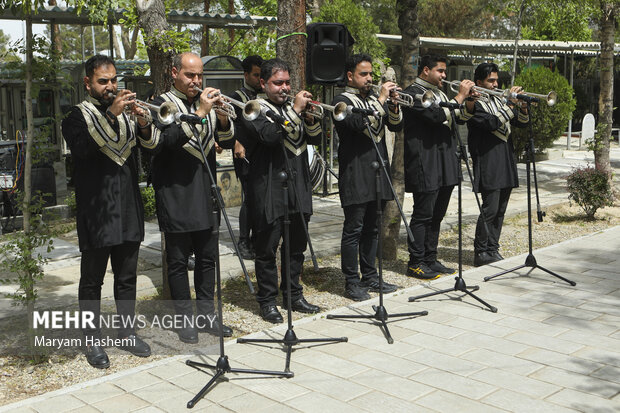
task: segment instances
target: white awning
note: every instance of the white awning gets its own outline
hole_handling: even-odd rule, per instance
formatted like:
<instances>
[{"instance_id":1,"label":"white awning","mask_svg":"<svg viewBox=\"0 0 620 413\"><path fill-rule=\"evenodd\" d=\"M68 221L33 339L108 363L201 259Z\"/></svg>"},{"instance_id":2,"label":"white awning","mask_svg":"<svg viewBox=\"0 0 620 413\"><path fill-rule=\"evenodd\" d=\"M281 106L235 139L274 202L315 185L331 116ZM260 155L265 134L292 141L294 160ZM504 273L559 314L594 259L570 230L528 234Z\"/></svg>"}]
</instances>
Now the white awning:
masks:
<instances>
[{"instance_id":1,"label":"white awning","mask_svg":"<svg viewBox=\"0 0 620 413\"><path fill-rule=\"evenodd\" d=\"M468 39L425 37L420 36L420 47L459 51L466 51L481 54L512 54L514 51L514 40L492 39ZM594 56L600 54L600 43L594 42L572 42L537 40L519 40L518 45L519 52L528 51L535 55L569 54ZM401 35L377 34L377 38L387 43L396 44L401 44ZM615 53L620 53L620 44L615 44L614 49Z\"/></svg>"}]
</instances>

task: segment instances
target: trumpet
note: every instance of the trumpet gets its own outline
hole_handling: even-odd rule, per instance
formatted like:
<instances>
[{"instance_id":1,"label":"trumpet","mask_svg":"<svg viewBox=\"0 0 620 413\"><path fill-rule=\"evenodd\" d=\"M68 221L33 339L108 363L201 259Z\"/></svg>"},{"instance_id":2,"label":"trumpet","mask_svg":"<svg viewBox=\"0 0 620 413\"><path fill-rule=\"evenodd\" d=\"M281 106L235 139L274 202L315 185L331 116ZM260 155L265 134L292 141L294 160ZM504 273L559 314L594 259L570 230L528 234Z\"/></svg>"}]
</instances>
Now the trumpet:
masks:
<instances>
[{"instance_id":1,"label":"trumpet","mask_svg":"<svg viewBox=\"0 0 620 413\"><path fill-rule=\"evenodd\" d=\"M495 89L503 91L507 99L519 99L519 95L524 95L535 98L539 100L545 100L548 106L554 106L557 102L557 94L555 91L551 91L546 95L542 94L538 94L530 92L525 92L523 91L518 94L510 91L511 90ZM537 104L534 100L533 104Z\"/></svg>"},{"instance_id":2,"label":"trumpet","mask_svg":"<svg viewBox=\"0 0 620 413\"><path fill-rule=\"evenodd\" d=\"M490 96L495 96L501 99L507 99L508 97L505 90L501 90L497 89L493 90L477 86L473 86L472 89L480 94L484 98L488 100ZM449 81L442 79L441 81L446 84L450 85L450 89L454 92L458 94L461 81Z\"/></svg>"},{"instance_id":3,"label":"trumpet","mask_svg":"<svg viewBox=\"0 0 620 413\"><path fill-rule=\"evenodd\" d=\"M414 96L407 94L400 94L401 90L397 87L390 89L390 100L395 104L411 107L414 105ZM380 93L382 85L371 84L369 85L375 93ZM392 96L396 90L399 94L397 98Z\"/></svg>"},{"instance_id":4,"label":"trumpet","mask_svg":"<svg viewBox=\"0 0 620 413\"><path fill-rule=\"evenodd\" d=\"M412 95L403 92L399 92L399 95L404 96L412 97L412 99L420 101L423 107L427 108L435 104L436 102L436 98L432 91L428 89L425 93Z\"/></svg>"},{"instance_id":5,"label":"trumpet","mask_svg":"<svg viewBox=\"0 0 620 413\"><path fill-rule=\"evenodd\" d=\"M235 120L237 116L233 106L234 105L242 109L244 118L249 121L255 120L261 114L261 107L258 100L251 100L245 103L221 94L218 92L214 95L208 95L209 98L220 96L223 98L223 104L220 106L214 106L215 111L228 117ZM194 90L201 94L204 90L194 85Z\"/></svg>"},{"instance_id":6,"label":"trumpet","mask_svg":"<svg viewBox=\"0 0 620 413\"><path fill-rule=\"evenodd\" d=\"M548 106L552 106L556 104L557 100L557 93L554 91L550 91L547 95L521 91L519 94L512 92L508 89L495 89L493 90L477 86L474 86L472 89L479 93L484 97L488 99L489 95L493 95L505 100L510 99L519 99L519 95L524 95L546 101ZM450 85L450 89L457 94L461 81L450 81L442 80L442 82Z\"/></svg>"},{"instance_id":7,"label":"trumpet","mask_svg":"<svg viewBox=\"0 0 620 413\"><path fill-rule=\"evenodd\" d=\"M172 124L175 120L175 115L179 110L173 102L164 102L159 106L138 99L134 99L131 104L140 108L146 112L146 115L134 115L137 117L145 120L148 122L152 122L151 110L152 111L156 112L160 123L167 125ZM109 91L108 96L113 99L118 95L115 94ZM126 110L130 109L128 106Z\"/></svg>"},{"instance_id":8,"label":"trumpet","mask_svg":"<svg viewBox=\"0 0 620 413\"><path fill-rule=\"evenodd\" d=\"M347 117L347 106L345 102L340 102L335 105L330 105L316 101L310 101L304 113L314 117L318 119L323 119L325 110L331 112L333 116L336 121L340 121ZM282 95L291 99L295 99L295 95L284 93Z\"/></svg>"}]
</instances>

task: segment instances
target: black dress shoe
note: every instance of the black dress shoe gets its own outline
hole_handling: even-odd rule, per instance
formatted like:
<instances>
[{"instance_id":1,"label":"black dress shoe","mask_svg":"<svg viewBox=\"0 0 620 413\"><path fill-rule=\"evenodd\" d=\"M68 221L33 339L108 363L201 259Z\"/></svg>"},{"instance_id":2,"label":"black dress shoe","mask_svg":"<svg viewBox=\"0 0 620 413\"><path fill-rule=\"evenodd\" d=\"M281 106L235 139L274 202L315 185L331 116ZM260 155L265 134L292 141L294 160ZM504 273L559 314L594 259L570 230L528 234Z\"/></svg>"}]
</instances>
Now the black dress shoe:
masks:
<instances>
[{"instance_id":1,"label":"black dress shoe","mask_svg":"<svg viewBox=\"0 0 620 413\"><path fill-rule=\"evenodd\" d=\"M244 260L254 260L255 258L255 254L250 245L247 241L243 240L239 240L238 245L239 252L241 256Z\"/></svg>"},{"instance_id":2,"label":"black dress shoe","mask_svg":"<svg viewBox=\"0 0 620 413\"><path fill-rule=\"evenodd\" d=\"M474 267L478 267L490 264L499 260L486 251L478 253L475 253L474 260Z\"/></svg>"},{"instance_id":3,"label":"black dress shoe","mask_svg":"<svg viewBox=\"0 0 620 413\"><path fill-rule=\"evenodd\" d=\"M262 318L266 321L276 324L283 323L283 318L281 314L275 305L266 304L261 306L260 310Z\"/></svg>"},{"instance_id":4,"label":"black dress shoe","mask_svg":"<svg viewBox=\"0 0 620 413\"><path fill-rule=\"evenodd\" d=\"M151 349L149 345L140 338L133 334L128 336L120 339L124 340L119 347L121 349L127 351L136 356L141 357L149 357L151 354Z\"/></svg>"},{"instance_id":5,"label":"black dress shoe","mask_svg":"<svg viewBox=\"0 0 620 413\"><path fill-rule=\"evenodd\" d=\"M320 312L320 307L312 304L308 303L304 297L298 299L291 302L291 308L293 311L305 313L316 313ZM283 301L283 308L287 309L287 301L285 298Z\"/></svg>"},{"instance_id":6,"label":"black dress shoe","mask_svg":"<svg viewBox=\"0 0 620 413\"><path fill-rule=\"evenodd\" d=\"M220 325L219 320L216 316L212 315L208 315L205 319L204 326L199 327L199 331L208 333L214 335L219 336L219 331ZM223 337L231 337L234 331L229 327L223 324L222 327Z\"/></svg>"},{"instance_id":7,"label":"black dress shoe","mask_svg":"<svg viewBox=\"0 0 620 413\"><path fill-rule=\"evenodd\" d=\"M504 257L497 251L491 251L493 252L489 253L496 261L500 261L504 259Z\"/></svg>"},{"instance_id":8,"label":"black dress shoe","mask_svg":"<svg viewBox=\"0 0 620 413\"><path fill-rule=\"evenodd\" d=\"M378 278L372 278L368 280L362 280L359 285L364 288L368 288L369 291L374 292L380 292L380 284ZM383 293L391 293L397 290L399 286L392 284L388 283L384 281L383 284Z\"/></svg>"},{"instance_id":9,"label":"black dress shoe","mask_svg":"<svg viewBox=\"0 0 620 413\"><path fill-rule=\"evenodd\" d=\"M345 296L355 301L362 301L370 299L372 297L368 293L368 289L361 286L359 282L352 282L346 284L345 289Z\"/></svg>"},{"instance_id":10,"label":"black dress shoe","mask_svg":"<svg viewBox=\"0 0 620 413\"><path fill-rule=\"evenodd\" d=\"M95 368L104 369L108 368L110 365L109 359L103 347L98 345L88 346L85 352L86 358L89 364Z\"/></svg>"},{"instance_id":11,"label":"black dress shoe","mask_svg":"<svg viewBox=\"0 0 620 413\"><path fill-rule=\"evenodd\" d=\"M435 271L444 274L452 274L457 273L455 269L444 266L441 262L440 262L436 260L435 261L431 263L427 263L428 268L429 268L433 271Z\"/></svg>"},{"instance_id":12,"label":"black dress shoe","mask_svg":"<svg viewBox=\"0 0 620 413\"><path fill-rule=\"evenodd\" d=\"M177 329L177 333L180 341L184 342L185 343L194 344L198 343L199 339L198 338L198 334L196 328L192 327L185 327L183 328Z\"/></svg>"}]
</instances>

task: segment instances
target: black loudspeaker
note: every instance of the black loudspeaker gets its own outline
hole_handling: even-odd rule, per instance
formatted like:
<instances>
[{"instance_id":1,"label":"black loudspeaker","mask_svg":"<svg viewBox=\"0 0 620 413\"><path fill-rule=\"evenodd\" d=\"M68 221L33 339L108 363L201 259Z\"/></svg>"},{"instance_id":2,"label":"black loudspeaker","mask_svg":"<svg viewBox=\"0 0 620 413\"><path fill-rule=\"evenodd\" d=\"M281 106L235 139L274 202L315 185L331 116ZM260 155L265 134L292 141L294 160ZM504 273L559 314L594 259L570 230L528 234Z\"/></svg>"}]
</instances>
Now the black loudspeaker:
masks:
<instances>
[{"instance_id":1,"label":"black loudspeaker","mask_svg":"<svg viewBox=\"0 0 620 413\"><path fill-rule=\"evenodd\" d=\"M314 23L307 26L307 34L306 79L308 84L346 84L346 78L345 65L348 54L348 48L353 45L354 40L344 25L337 23Z\"/></svg>"},{"instance_id":2,"label":"black loudspeaker","mask_svg":"<svg viewBox=\"0 0 620 413\"><path fill-rule=\"evenodd\" d=\"M36 191L40 191L43 196L43 207L53 206L57 205L57 200L56 183L54 169L51 167L33 167L31 178L32 191L33 197ZM23 191L24 183L23 174L18 181L18 189Z\"/></svg>"}]
</instances>

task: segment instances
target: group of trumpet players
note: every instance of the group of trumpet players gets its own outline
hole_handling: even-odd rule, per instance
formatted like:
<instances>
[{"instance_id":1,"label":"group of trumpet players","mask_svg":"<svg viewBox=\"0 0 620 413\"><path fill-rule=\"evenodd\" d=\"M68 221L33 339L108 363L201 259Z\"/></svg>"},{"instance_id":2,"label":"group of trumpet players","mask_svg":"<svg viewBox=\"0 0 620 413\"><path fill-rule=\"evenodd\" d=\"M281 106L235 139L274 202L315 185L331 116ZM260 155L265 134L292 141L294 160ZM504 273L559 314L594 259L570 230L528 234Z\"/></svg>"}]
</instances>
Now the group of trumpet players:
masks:
<instances>
[{"instance_id":1,"label":"group of trumpet players","mask_svg":"<svg viewBox=\"0 0 620 413\"><path fill-rule=\"evenodd\" d=\"M194 277L197 311L210 321L199 330L215 334L220 330L213 303L218 234L214 229L219 218L212 192L212 183L205 162L215 172L215 146L234 151L235 167L244 189L240 220L241 256L254 259L258 285L257 299L262 318L275 324L284 321L276 305L278 290L276 254L282 235L282 218L285 207L282 194L283 178L291 185L288 200L290 226L291 310L315 314L321 308L306 301L299 280L307 242L307 224L312 214L312 194L306 150L308 144L320 144L322 131L315 112L324 108L332 112L339 137L340 197L345 216L341 244L346 296L356 301L369 298L368 291L380 291L375 263L377 244L377 192L383 204L393 198L385 175L379 192L371 165L379 157L386 160L385 127L393 131L405 129L405 190L413 193L414 209L410 224L415 240L409 243L408 276L429 280L454 271L437 260L438 232L453 189L461 177L456 145L452 137L453 119L469 123L469 146L474 165L474 189L482 193L484 218L490 231L482 231L482 214L476 230L475 265L483 265L501 259L498 250L502 222L511 189L519 185L509 127L526 125L528 112L516 97L522 90L516 86L502 96L495 93L480 94L497 88L498 66L484 63L476 69L474 81L448 82L459 91L451 102L441 89L446 77L446 58L428 55L421 58L415 83L402 91L391 81L378 86L372 84L372 58L363 54L351 56L346 63L347 88L331 105L317 104L308 91L291 92L289 66L279 58L264 61L255 55L244 60L244 86L229 99L213 88L201 89L203 66L199 55L187 52L175 56L172 69L173 87L146 106L127 90L118 91L114 60L98 54L85 62L87 99L73 108L61 127L73 155L77 208L77 229L82 256L79 295L81 309L99 312L100 291L109 257L112 263L118 314L134 315L137 254L145 233L142 206L138 187L136 151L139 145L153 155L152 174L159 224L165 238L169 285L177 314L193 315L188 276L188 259L192 251L196 254ZM150 347L131 329L119 331L119 338L132 337L135 344L124 349L138 356L150 356ZM110 362L102 346L88 346L85 357L92 366L106 369ZM198 343L198 331L194 326L177 329L180 341ZM383 282L383 292L395 291L398 286ZM94 338L102 333L97 328L83 331ZM224 336L232 335L232 329L223 325ZM137 115L135 127L129 115ZM279 289L286 293L283 280Z\"/></svg>"}]
</instances>

